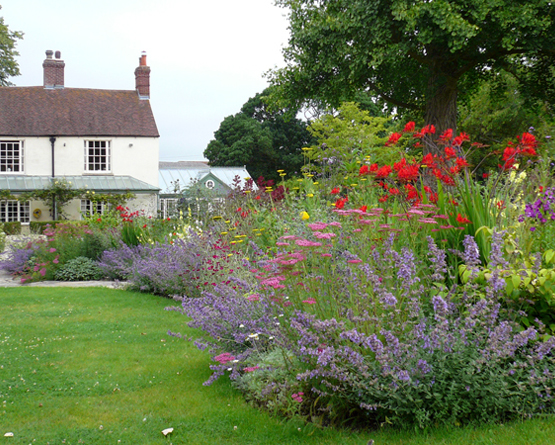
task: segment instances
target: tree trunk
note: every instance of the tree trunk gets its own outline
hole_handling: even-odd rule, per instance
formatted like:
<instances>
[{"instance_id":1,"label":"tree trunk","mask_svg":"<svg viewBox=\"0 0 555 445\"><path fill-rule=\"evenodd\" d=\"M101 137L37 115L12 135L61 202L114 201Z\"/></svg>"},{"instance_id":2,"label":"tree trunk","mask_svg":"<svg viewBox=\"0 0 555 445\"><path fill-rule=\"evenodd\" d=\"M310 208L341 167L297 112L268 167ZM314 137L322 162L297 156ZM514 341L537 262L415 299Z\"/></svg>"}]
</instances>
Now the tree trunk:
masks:
<instances>
[{"instance_id":1,"label":"tree trunk","mask_svg":"<svg viewBox=\"0 0 555 445\"><path fill-rule=\"evenodd\" d=\"M435 66L430 68L430 74L428 82L427 95L426 112L425 121L426 125L434 125L436 129L436 133L425 138L424 154L430 152L433 154L439 154L439 149L433 141L437 139L445 130L452 129L454 134L456 132L457 118L457 78L448 75L440 67Z\"/></svg>"}]
</instances>

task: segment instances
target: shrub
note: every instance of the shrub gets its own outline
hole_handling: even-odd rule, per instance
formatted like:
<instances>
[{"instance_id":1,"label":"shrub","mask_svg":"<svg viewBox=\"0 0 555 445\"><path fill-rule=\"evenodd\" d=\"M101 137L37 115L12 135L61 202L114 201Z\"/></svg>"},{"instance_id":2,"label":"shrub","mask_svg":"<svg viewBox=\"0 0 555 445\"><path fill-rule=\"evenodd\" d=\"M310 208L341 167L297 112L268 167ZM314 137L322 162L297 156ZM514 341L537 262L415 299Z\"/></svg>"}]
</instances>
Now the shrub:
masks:
<instances>
[{"instance_id":1,"label":"shrub","mask_svg":"<svg viewBox=\"0 0 555 445\"><path fill-rule=\"evenodd\" d=\"M85 257L78 257L68 261L68 262L56 270L54 274L54 278L59 281L86 281L99 280L103 278L104 274L95 262L89 258Z\"/></svg>"},{"instance_id":2,"label":"shrub","mask_svg":"<svg viewBox=\"0 0 555 445\"><path fill-rule=\"evenodd\" d=\"M4 227L2 223L0 223L0 252L3 252L5 248L6 234L4 231Z\"/></svg>"},{"instance_id":3,"label":"shrub","mask_svg":"<svg viewBox=\"0 0 555 445\"><path fill-rule=\"evenodd\" d=\"M21 233L21 224L18 220L13 222L7 222L3 223L4 227L3 230L6 235L20 235Z\"/></svg>"}]
</instances>

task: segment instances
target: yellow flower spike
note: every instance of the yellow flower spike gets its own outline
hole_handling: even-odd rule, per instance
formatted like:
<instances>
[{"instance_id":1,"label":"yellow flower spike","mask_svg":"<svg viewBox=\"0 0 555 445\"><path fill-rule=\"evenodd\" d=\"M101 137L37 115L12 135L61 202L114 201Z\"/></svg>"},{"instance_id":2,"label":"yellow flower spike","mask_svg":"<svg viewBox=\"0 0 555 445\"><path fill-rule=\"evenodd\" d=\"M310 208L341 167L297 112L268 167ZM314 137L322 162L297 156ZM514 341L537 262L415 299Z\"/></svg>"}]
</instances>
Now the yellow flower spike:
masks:
<instances>
[{"instance_id":1,"label":"yellow flower spike","mask_svg":"<svg viewBox=\"0 0 555 445\"><path fill-rule=\"evenodd\" d=\"M220 216L215 216L211 219L216 220L222 219L222 217Z\"/></svg>"},{"instance_id":2,"label":"yellow flower spike","mask_svg":"<svg viewBox=\"0 0 555 445\"><path fill-rule=\"evenodd\" d=\"M243 193L248 194L252 192L249 190L245 190L245 192Z\"/></svg>"},{"instance_id":3,"label":"yellow flower spike","mask_svg":"<svg viewBox=\"0 0 555 445\"><path fill-rule=\"evenodd\" d=\"M301 211L303 212L300 212L301 219L304 221L304 220L308 220L310 218L309 214L305 211Z\"/></svg>"},{"instance_id":4,"label":"yellow flower spike","mask_svg":"<svg viewBox=\"0 0 555 445\"><path fill-rule=\"evenodd\" d=\"M309 198L312 198L314 195L312 193L308 193L306 196Z\"/></svg>"},{"instance_id":5,"label":"yellow flower spike","mask_svg":"<svg viewBox=\"0 0 555 445\"><path fill-rule=\"evenodd\" d=\"M298 182L303 182L303 179L297 179Z\"/></svg>"},{"instance_id":6,"label":"yellow flower spike","mask_svg":"<svg viewBox=\"0 0 555 445\"><path fill-rule=\"evenodd\" d=\"M264 231L265 229L266 228L261 228L260 231Z\"/></svg>"},{"instance_id":7,"label":"yellow flower spike","mask_svg":"<svg viewBox=\"0 0 555 445\"><path fill-rule=\"evenodd\" d=\"M307 177L312 177L315 175L311 174L307 174Z\"/></svg>"},{"instance_id":8,"label":"yellow flower spike","mask_svg":"<svg viewBox=\"0 0 555 445\"><path fill-rule=\"evenodd\" d=\"M351 185L350 183L350 186L355 187L359 184L356 183L352 183Z\"/></svg>"},{"instance_id":9,"label":"yellow flower spike","mask_svg":"<svg viewBox=\"0 0 555 445\"><path fill-rule=\"evenodd\" d=\"M359 180L363 181L367 181L367 178L362 178Z\"/></svg>"},{"instance_id":10,"label":"yellow flower spike","mask_svg":"<svg viewBox=\"0 0 555 445\"><path fill-rule=\"evenodd\" d=\"M231 253L227 255L228 257L233 256L233 254Z\"/></svg>"},{"instance_id":11,"label":"yellow flower spike","mask_svg":"<svg viewBox=\"0 0 555 445\"><path fill-rule=\"evenodd\" d=\"M282 177L286 176L286 173L281 173L278 175Z\"/></svg>"},{"instance_id":12,"label":"yellow flower spike","mask_svg":"<svg viewBox=\"0 0 555 445\"><path fill-rule=\"evenodd\" d=\"M317 181L316 181L312 184L317 185L320 183Z\"/></svg>"},{"instance_id":13,"label":"yellow flower spike","mask_svg":"<svg viewBox=\"0 0 555 445\"><path fill-rule=\"evenodd\" d=\"M250 177L243 178L245 179L243 180L247 181L251 179Z\"/></svg>"},{"instance_id":14,"label":"yellow flower spike","mask_svg":"<svg viewBox=\"0 0 555 445\"><path fill-rule=\"evenodd\" d=\"M276 171L279 173L285 172L283 171L285 170L281 169Z\"/></svg>"},{"instance_id":15,"label":"yellow flower spike","mask_svg":"<svg viewBox=\"0 0 555 445\"><path fill-rule=\"evenodd\" d=\"M236 244L236 241L231 241L230 244Z\"/></svg>"},{"instance_id":16,"label":"yellow flower spike","mask_svg":"<svg viewBox=\"0 0 555 445\"><path fill-rule=\"evenodd\" d=\"M300 190L300 188L298 187L293 187L292 190Z\"/></svg>"},{"instance_id":17,"label":"yellow flower spike","mask_svg":"<svg viewBox=\"0 0 555 445\"><path fill-rule=\"evenodd\" d=\"M229 233L227 232L221 232L221 235L226 235Z\"/></svg>"},{"instance_id":18,"label":"yellow flower spike","mask_svg":"<svg viewBox=\"0 0 555 445\"><path fill-rule=\"evenodd\" d=\"M303 152L304 151L309 151L313 149L310 147L302 147Z\"/></svg>"},{"instance_id":19,"label":"yellow flower spike","mask_svg":"<svg viewBox=\"0 0 555 445\"><path fill-rule=\"evenodd\" d=\"M241 243L245 240L241 239L239 240L237 240L236 243Z\"/></svg>"},{"instance_id":20,"label":"yellow flower spike","mask_svg":"<svg viewBox=\"0 0 555 445\"><path fill-rule=\"evenodd\" d=\"M224 222L227 224L231 223L230 222L230 220L225 220Z\"/></svg>"},{"instance_id":21,"label":"yellow flower spike","mask_svg":"<svg viewBox=\"0 0 555 445\"><path fill-rule=\"evenodd\" d=\"M357 160L356 162L357 164L361 164L361 161Z\"/></svg>"}]
</instances>

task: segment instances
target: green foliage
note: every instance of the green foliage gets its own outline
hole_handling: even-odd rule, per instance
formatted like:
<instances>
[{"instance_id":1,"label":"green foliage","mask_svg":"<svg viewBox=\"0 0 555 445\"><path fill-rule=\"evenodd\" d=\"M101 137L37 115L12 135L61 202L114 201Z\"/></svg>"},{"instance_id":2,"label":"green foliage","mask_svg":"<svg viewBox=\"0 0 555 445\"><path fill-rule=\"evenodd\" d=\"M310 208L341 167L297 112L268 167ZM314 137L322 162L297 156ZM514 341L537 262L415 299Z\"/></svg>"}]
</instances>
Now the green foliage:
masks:
<instances>
[{"instance_id":1,"label":"green foliage","mask_svg":"<svg viewBox=\"0 0 555 445\"><path fill-rule=\"evenodd\" d=\"M86 189L75 189L70 181L68 181L62 178L58 179L53 178L53 179L50 185L44 189L36 190L22 194L21 199L25 201L33 199L37 199L45 203L48 208L53 209L54 201L56 205L56 217L63 219L67 219L63 209L69 202L76 198L79 198L86 193Z\"/></svg>"},{"instance_id":2,"label":"green foliage","mask_svg":"<svg viewBox=\"0 0 555 445\"><path fill-rule=\"evenodd\" d=\"M0 253L2 253L4 251L6 242L6 234L4 230L4 226L1 222L0 225Z\"/></svg>"},{"instance_id":3,"label":"green foliage","mask_svg":"<svg viewBox=\"0 0 555 445\"><path fill-rule=\"evenodd\" d=\"M295 113L291 110L270 111L265 104L266 97L269 93L268 88L244 104L240 112L233 116L226 117L215 134L215 139L209 143L204 154L213 166L245 166L253 178L279 179L276 170L283 169L289 172L299 172L303 164L302 147L313 143L312 139L306 128L306 124L294 117Z\"/></svg>"},{"instance_id":4,"label":"green foliage","mask_svg":"<svg viewBox=\"0 0 555 445\"><path fill-rule=\"evenodd\" d=\"M12 31L4 21L4 17L0 17L0 86L8 86L13 84L8 79L12 76L20 75L19 66L15 58L20 55L15 48L17 41L23 38L23 33L18 31Z\"/></svg>"},{"instance_id":5,"label":"green foliage","mask_svg":"<svg viewBox=\"0 0 555 445\"><path fill-rule=\"evenodd\" d=\"M399 159L402 153L400 147L382 147L387 140L386 125L391 120L383 117L372 117L368 111L360 109L357 104L350 102L345 102L338 109L337 114L326 114L310 123L308 130L317 141L319 145L314 145L305 151L309 164L305 166L305 170L309 171L313 169L322 173L329 173L333 171L348 171L348 165L356 161L350 172L358 171L357 160L367 156L372 162L385 163L389 164Z\"/></svg>"},{"instance_id":6,"label":"green foliage","mask_svg":"<svg viewBox=\"0 0 555 445\"><path fill-rule=\"evenodd\" d=\"M530 88L529 94L545 97L553 88L552 68L555 56L552 51L555 23L552 3L503 0L488 3L481 0L459 1L408 2L404 0L349 1L277 0L278 5L288 8L291 34L288 47L284 51L286 67L272 71L269 75L272 84L278 87L272 93L274 102L281 106L287 104L299 107L308 99L322 101L333 106L353 98L357 91L363 90L377 97L391 109L416 111L429 124L435 124L440 133L447 128L456 128L457 111L456 102L470 96L483 80L503 69L517 72L523 83L537 86L542 79L550 88Z\"/></svg>"},{"instance_id":7,"label":"green foliage","mask_svg":"<svg viewBox=\"0 0 555 445\"><path fill-rule=\"evenodd\" d=\"M3 223L3 230L6 235L17 235L21 234L21 222L17 221L12 221L14 222L7 222Z\"/></svg>"},{"instance_id":8,"label":"green foliage","mask_svg":"<svg viewBox=\"0 0 555 445\"><path fill-rule=\"evenodd\" d=\"M86 257L80 256L68 261L62 266L55 271L54 276L55 280L60 281L88 281L99 280L103 278L103 273L94 261Z\"/></svg>"}]
</instances>

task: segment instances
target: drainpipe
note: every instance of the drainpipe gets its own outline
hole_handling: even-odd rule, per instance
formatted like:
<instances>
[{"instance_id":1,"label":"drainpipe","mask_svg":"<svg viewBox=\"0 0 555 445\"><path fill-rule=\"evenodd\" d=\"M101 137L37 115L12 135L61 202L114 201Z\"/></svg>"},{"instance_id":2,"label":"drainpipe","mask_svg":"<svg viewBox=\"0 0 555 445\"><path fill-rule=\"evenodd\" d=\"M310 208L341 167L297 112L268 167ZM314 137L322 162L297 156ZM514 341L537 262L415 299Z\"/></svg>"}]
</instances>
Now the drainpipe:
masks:
<instances>
[{"instance_id":1,"label":"drainpipe","mask_svg":"<svg viewBox=\"0 0 555 445\"><path fill-rule=\"evenodd\" d=\"M51 149L52 171L52 181L54 181L55 173L55 145L56 137L52 136L49 140L51 144ZM54 221L56 221L56 197L54 194L52 197L52 216Z\"/></svg>"}]
</instances>

